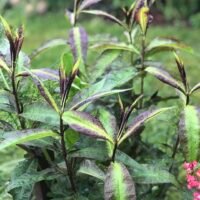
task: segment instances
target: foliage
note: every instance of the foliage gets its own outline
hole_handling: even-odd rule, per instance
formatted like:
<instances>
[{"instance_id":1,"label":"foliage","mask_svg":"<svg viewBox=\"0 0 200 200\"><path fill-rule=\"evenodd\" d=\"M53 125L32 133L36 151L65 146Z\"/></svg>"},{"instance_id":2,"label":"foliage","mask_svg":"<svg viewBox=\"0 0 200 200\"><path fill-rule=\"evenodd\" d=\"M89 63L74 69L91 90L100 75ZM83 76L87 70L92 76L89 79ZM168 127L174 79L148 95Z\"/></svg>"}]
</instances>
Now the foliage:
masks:
<instances>
[{"instance_id":1,"label":"foliage","mask_svg":"<svg viewBox=\"0 0 200 200\"><path fill-rule=\"evenodd\" d=\"M25 152L26 156L15 168L6 190L15 200L28 199L96 199L117 199L121 200L136 199L162 199L166 198L172 187L185 193L184 180L179 180L180 168L184 160L188 161L199 160L200 135L199 116L199 108L191 103L192 95L198 91L200 87L199 82L191 88L185 66L179 55L179 51L193 53L192 49L184 44L174 39L157 37L151 41L147 41L147 36L152 20L150 13L154 1L137 0L124 9L120 19L105 11L91 8L101 1L99 0L74 0L74 10L66 10L66 17L70 26L68 38L53 39L36 50L29 56L21 51L24 40L24 27L12 28L4 18L0 18L4 33L1 33L0 54L0 74L1 88L0 106L1 114L10 116L0 120L1 128L1 135L0 150L5 150L14 144ZM106 18L119 27L125 34L127 40L107 38L96 42L92 41L86 29L79 24L79 19L85 15L89 15ZM52 47L67 46L60 55L58 67L53 69L49 68L41 68L33 69L31 64L38 55L43 56L43 51L52 51ZM173 94L166 98L170 100L169 104L164 103L165 97L159 96L158 91L154 92L154 85L148 82L148 78L153 76L168 86L174 88L177 95L175 99ZM157 53L173 54L177 67L178 77L174 77L163 67L161 62L155 60ZM160 128L169 130L175 126L174 135L168 134L168 141L164 141L158 136ZM146 131L150 138L158 138L153 144L146 142L143 138ZM92 54L96 59L93 63L88 61L88 57ZM146 92L145 83L151 84L151 89ZM166 121L171 117L170 125L166 125ZM176 121L172 112L176 113ZM24 89L28 84L28 90ZM172 141L176 138L176 142Z\"/></svg>"}]
</instances>

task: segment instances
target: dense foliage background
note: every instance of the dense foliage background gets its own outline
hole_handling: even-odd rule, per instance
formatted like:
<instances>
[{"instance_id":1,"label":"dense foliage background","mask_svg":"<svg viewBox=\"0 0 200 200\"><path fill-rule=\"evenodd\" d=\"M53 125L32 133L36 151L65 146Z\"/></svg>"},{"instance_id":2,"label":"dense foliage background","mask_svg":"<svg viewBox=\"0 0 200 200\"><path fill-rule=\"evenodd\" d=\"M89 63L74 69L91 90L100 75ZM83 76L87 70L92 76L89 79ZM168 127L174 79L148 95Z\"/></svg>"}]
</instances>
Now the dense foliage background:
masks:
<instances>
[{"instance_id":1,"label":"dense foliage background","mask_svg":"<svg viewBox=\"0 0 200 200\"><path fill-rule=\"evenodd\" d=\"M146 40L148 44L153 38L160 37L164 38L169 37L181 41L194 49L193 53L181 51L180 55L183 60L188 76L188 82L193 85L200 81L198 72L199 70L199 61L200 57L198 53L200 49L199 37L200 25L200 2L196 0L191 1L187 0L181 0L177 1L171 0L158 0L152 9L152 13L154 20L148 32ZM70 26L64 14L66 8L73 9L73 1L56 0L38 1L14 1L2 0L0 3L0 8L4 18L14 27L18 27L22 22L25 26L25 41L22 50L29 55L36 49L46 41L56 38L63 38L67 39L69 32ZM132 146L122 145L121 149L124 149L140 163L147 163L150 165L155 165L159 168L167 168L166 166L170 165L168 159L171 155L171 149L176 140L177 126L179 119L179 110L174 110L168 115L164 115L146 125L139 144L128 142L138 149L131 150ZM114 42L118 38L121 42L126 40L121 27L107 20L100 18L86 15L80 18L78 22L81 26L85 27L89 37L89 42L93 44L107 38L111 38ZM152 97L153 106L163 107L176 106L180 106L181 102L173 88L163 84L158 80L151 76L147 76L144 88L146 95ZM8 200L13 198L5 191L10 180L10 174L16 166L18 162L22 161L24 157L24 151L16 147L10 147L0 152L0 199ZM49 68L55 69L59 66L61 53L70 51L69 47L63 46L54 48L37 56L31 63L31 68L36 69L48 67ZM180 165L174 169L181 184L183 190L179 191L176 187L165 185L168 189L161 199L171 200L180 199L185 195L188 200L192 199L192 194L187 193L184 171ZM86 176L80 176L80 185L83 189L83 196L87 194L89 199L102 199L102 183ZM133 1L115 0L110 1L104 0L93 8L102 9L118 17L122 16L121 6L130 6ZM174 55L170 53L159 53L152 57L153 59L162 63L165 69L176 77L180 77L174 59ZM89 110L95 115L102 106L110 110L120 111L116 106L117 96L101 100L97 103L97 107L90 107ZM22 98L26 100L30 98L31 92L31 102L38 101L38 92L36 88L32 87L24 87ZM138 186L139 190L147 194L144 199L152 199L151 193L158 190L160 186L155 184L150 187L150 192L145 190L145 186L141 185ZM88 54L88 66L93 70L92 66L95 62L98 56L93 52ZM200 99L198 91L191 98L192 104L197 105ZM11 115L0 112L1 118L12 122ZM180 149L175 163L183 163L182 152ZM124 95L122 99L127 106L134 100L130 100L129 96ZM134 87L134 92L138 94L139 90L140 81L136 80ZM47 83L49 89L54 95L55 85L51 83ZM62 199L59 195L63 192L59 190L57 196L53 197L55 200ZM89 197L88 190L97 190L97 192ZM93 143L89 138L84 147ZM110 67L114 69L120 63L115 63ZM3 29L1 26L0 36L3 37ZM55 185L54 190L58 190L59 185ZM166 98L164 101L160 101L159 97ZM94 189L89 186L94 183ZM88 185L84 185L85 179ZM153 99L154 93L157 98ZM37 123L33 125L37 127ZM40 97L41 102L43 97ZM40 127L45 127L45 124ZM99 192L99 197L96 196ZM149 151L151 152L148 156Z\"/></svg>"}]
</instances>

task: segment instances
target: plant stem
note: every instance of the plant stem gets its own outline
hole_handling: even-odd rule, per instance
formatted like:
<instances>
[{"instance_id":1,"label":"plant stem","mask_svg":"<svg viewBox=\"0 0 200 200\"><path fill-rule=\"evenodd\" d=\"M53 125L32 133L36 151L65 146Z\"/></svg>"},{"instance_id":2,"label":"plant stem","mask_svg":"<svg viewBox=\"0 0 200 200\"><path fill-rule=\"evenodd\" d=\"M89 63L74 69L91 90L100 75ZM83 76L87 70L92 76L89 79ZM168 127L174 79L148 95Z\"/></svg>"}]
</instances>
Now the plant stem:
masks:
<instances>
[{"instance_id":1,"label":"plant stem","mask_svg":"<svg viewBox=\"0 0 200 200\"><path fill-rule=\"evenodd\" d=\"M171 172L173 168L174 162L175 157L178 149L179 141L180 141L179 136L178 136L176 140L176 141L172 155L172 163L169 169L169 172Z\"/></svg>"},{"instance_id":2,"label":"plant stem","mask_svg":"<svg viewBox=\"0 0 200 200\"><path fill-rule=\"evenodd\" d=\"M25 129L25 121L19 116L22 112L21 105L20 107L20 102L18 96L16 82L15 77L16 61L12 61L12 72L11 77L12 91L15 101L16 109L18 117L19 122L21 127L21 129Z\"/></svg>"},{"instance_id":3,"label":"plant stem","mask_svg":"<svg viewBox=\"0 0 200 200\"><path fill-rule=\"evenodd\" d=\"M64 130L64 126L62 118L62 113L60 116L60 127L61 143L63 156L64 160L67 170L68 175L70 182L72 191L75 193L76 193L76 188L73 175L71 167L71 163L68 161L67 156L67 150L65 145Z\"/></svg>"},{"instance_id":4,"label":"plant stem","mask_svg":"<svg viewBox=\"0 0 200 200\"><path fill-rule=\"evenodd\" d=\"M113 152L111 160L113 162L115 162L115 157L118 145L117 140L114 146Z\"/></svg>"},{"instance_id":5,"label":"plant stem","mask_svg":"<svg viewBox=\"0 0 200 200\"><path fill-rule=\"evenodd\" d=\"M144 71L145 67L144 63L145 59L145 38L146 38L144 34L142 36L142 42L141 57L141 71L140 69L141 75L140 90L140 95L143 95L144 93L144 77L145 79L144 75ZM144 107L143 106L143 98L141 98L140 104L140 108Z\"/></svg>"}]
</instances>

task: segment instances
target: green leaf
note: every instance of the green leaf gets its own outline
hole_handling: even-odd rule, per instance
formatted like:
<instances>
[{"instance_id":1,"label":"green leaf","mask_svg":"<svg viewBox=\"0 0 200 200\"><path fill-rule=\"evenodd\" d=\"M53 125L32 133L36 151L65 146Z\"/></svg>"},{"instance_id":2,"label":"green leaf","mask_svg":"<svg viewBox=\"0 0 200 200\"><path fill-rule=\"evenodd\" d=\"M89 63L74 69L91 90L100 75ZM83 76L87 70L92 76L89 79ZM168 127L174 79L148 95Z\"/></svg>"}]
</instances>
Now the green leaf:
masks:
<instances>
[{"instance_id":1,"label":"green leaf","mask_svg":"<svg viewBox=\"0 0 200 200\"><path fill-rule=\"evenodd\" d=\"M112 138L114 142L116 139L116 135L118 131L118 129L116 119L114 115L113 115L109 112L103 108L100 108L98 111L98 113L99 119L106 131ZM107 147L109 156L111 157L113 152L114 145L112 143L108 142L106 143Z\"/></svg>"},{"instance_id":2,"label":"green leaf","mask_svg":"<svg viewBox=\"0 0 200 200\"><path fill-rule=\"evenodd\" d=\"M128 171L124 165L120 163L114 162L116 163L111 163L111 164L108 169L106 176L104 188L104 196L105 200L114 200L112 199L119 200L136 200L136 196L135 187L134 183Z\"/></svg>"},{"instance_id":3,"label":"green leaf","mask_svg":"<svg viewBox=\"0 0 200 200\"><path fill-rule=\"evenodd\" d=\"M35 58L36 56L45 51L49 49L49 48L53 48L59 46L67 45L67 40L60 38L56 39L55 39L48 41L41 46L37 49L33 51L33 52L30 56L31 59Z\"/></svg>"},{"instance_id":4,"label":"green leaf","mask_svg":"<svg viewBox=\"0 0 200 200\"><path fill-rule=\"evenodd\" d=\"M85 10L84 9L89 7L95 4L96 4L102 0L85 0L83 1L82 2L79 7L79 13L81 10Z\"/></svg>"},{"instance_id":5,"label":"green leaf","mask_svg":"<svg viewBox=\"0 0 200 200\"><path fill-rule=\"evenodd\" d=\"M119 87L124 84L133 79L137 74L136 70L132 67L128 68L126 68L115 70L114 70L110 73L106 75L105 76L103 79L96 83L91 85L89 88L84 89L80 92L75 95L72 100L68 105L68 109L69 109L78 104L80 104L80 102L84 102L87 98L91 99L91 96L94 96L99 93L108 92L112 90L114 88Z\"/></svg>"},{"instance_id":6,"label":"green leaf","mask_svg":"<svg viewBox=\"0 0 200 200\"><path fill-rule=\"evenodd\" d=\"M88 45L88 37L86 32L84 28L80 27L75 27L71 29L69 33L69 41L68 41L75 60L76 62L79 58L80 60L80 68L79 66L80 71L84 74L86 73L85 64L87 55Z\"/></svg>"},{"instance_id":7,"label":"green leaf","mask_svg":"<svg viewBox=\"0 0 200 200\"><path fill-rule=\"evenodd\" d=\"M155 67L148 67L144 70L146 71L150 74L154 75L155 77L164 83L173 87L174 88L178 89L180 91L184 94L185 94L185 89L182 84L183 83L180 83L171 76L168 72L161 68Z\"/></svg>"},{"instance_id":8,"label":"green leaf","mask_svg":"<svg viewBox=\"0 0 200 200\"><path fill-rule=\"evenodd\" d=\"M82 162L78 171L78 173L86 174L94 177L103 181L105 180L105 173L98 167L94 161L86 160Z\"/></svg>"},{"instance_id":9,"label":"green leaf","mask_svg":"<svg viewBox=\"0 0 200 200\"><path fill-rule=\"evenodd\" d=\"M194 93L196 91L200 88L200 83L196 84L190 91L190 94Z\"/></svg>"},{"instance_id":10,"label":"green leaf","mask_svg":"<svg viewBox=\"0 0 200 200\"><path fill-rule=\"evenodd\" d=\"M179 124L179 134L181 142L183 146L183 149L186 155L186 159L189 161L191 161L198 160L200 156L200 119L199 108L192 106L188 105L190 106L186 106L183 112L182 112Z\"/></svg>"},{"instance_id":11,"label":"green leaf","mask_svg":"<svg viewBox=\"0 0 200 200\"><path fill-rule=\"evenodd\" d=\"M76 131L75 131L71 129L67 129L65 132L65 141L67 145L67 146L70 150L71 147L72 149L73 147L80 138L79 132L78 134Z\"/></svg>"},{"instance_id":12,"label":"green leaf","mask_svg":"<svg viewBox=\"0 0 200 200\"><path fill-rule=\"evenodd\" d=\"M64 53L61 57L61 68L65 73L68 77L72 71L72 70L74 66L74 59L71 53Z\"/></svg>"},{"instance_id":13,"label":"green leaf","mask_svg":"<svg viewBox=\"0 0 200 200\"><path fill-rule=\"evenodd\" d=\"M10 68L9 68L5 62L0 58L0 67L2 68L10 74L11 72Z\"/></svg>"},{"instance_id":14,"label":"green leaf","mask_svg":"<svg viewBox=\"0 0 200 200\"><path fill-rule=\"evenodd\" d=\"M146 51L146 56L150 56L163 51L182 50L191 53L193 53L193 49L192 48L187 46L184 44L172 39L166 38L155 38L155 39L151 41L151 43L147 46Z\"/></svg>"},{"instance_id":15,"label":"green leaf","mask_svg":"<svg viewBox=\"0 0 200 200\"><path fill-rule=\"evenodd\" d=\"M31 74L33 78L34 82L36 85L39 91L42 96L54 110L58 113L59 113L59 109L56 102L55 101L53 97L50 93L48 89L47 89L42 81L35 76L36 75ZM31 73L30 71L29 69L29 73Z\"/></svg>"},{"instance_id":16,"label":"green leaf","mask_svg":"<svg viewBox=\"0 0 200 200\"><path fill-rule=\"evenodd\" d=\"M18 144L24 143L29 141L36 140L42 138L51 136L54 137L58 135L54 132L50 130L34 129L26 129L28 130L17 131L9 132L5 132L3 136L3 141L0 142L0 150L4 149L4 148L12 146Z\"/></svg>"},{"instance_id":17,"label":"green leaf","mask_svg":"<svg viewBox=\"0 0 200 200\"><path fill-rule=\"evenodd\" d=\"M91 75L92 82L96 81L96 79L100 77L113 62L113 61L117 59L120 53L120 51L113 50L109 50L104 52L103 52L100 57L99 57L95 66L92 70Z\"/></svg>"},{"instance_id":18,"label":"green leaf","mask_svg":"<svg viewBox=\"0 0 200 200\"><path fill-rule=\"evenodd\" d=\"M8 92L3 90L0 90L0 110L1 110L11 113L16 112L15 104L13 96Z\"/></svg>"},{"instance_id":19,"label":"green leaf","mask_svg":"<svg viewBox=\"0 0 200 200\"><path fill-rule=\"evenodd\" d=\"M146 111L138 115L129 126L127 130L123 136L121 138L118 143L119 144L120 144L126 139L135 133L136 133L137 130L141 127L148 121L152 119L159 114L160 114L172 108L161 108L159 109L154 110Z\"/></svg>"},{"instance_id":20,"label":"green leaf","mask_svg":"<svg viewBox=\"0 0 200 200\"><path fill-rule=\"evenodd\" d=\"M108 156L108 154L105 144L100 144L102 145L94 145L90 147L84 148L81 149L76 151L69 154L71 156L69 157L76 158L81 158L92 159L100 161L105 161L109 159Z\"/></svg>"},{"instance_id":21,"label":"green leaf","mask_svg":"<svg viewBox=\"0 0 200 200\"><path fill-rule=\"evenodd\" d=\"M178 184L174 176L168 172L168 171L155 166L140 164L133 159L129 156L123 152L118 150L116 153L116 161L121 162L127 166L128 167L135 182L135 183L144 184L152 184L171 183L175 185L177 185Z\"/></svg>"},{"instance_id":22,"label":"green leaf","mask_svg":"<svg viewBox=\"0 0 200 200\"><path fill-rule=\"evenodd\" d=\"M136 53L138 56L140 53L133 45L129 45L125 43L112 43L106 42L108 43L102 43L93 45L91 48L92 49L100 51L104 52L102 51L113 50L126 51Z\"/></svg>"},{"instance_id":23,"label":"green leaf","mask_svg":"<svg viewBox=\"0 0 200 200\"><path fill-rule=\"evenodd\" d=\"M33 121L42 122L46 124L47 124L55 126L59 126L59 116L57 112L48 105L40 103L35 103L33 104L27 105L24 107L24 111L20 116L24 117L25 118Z\"/></svg>"},{"instance_id":24,"label":"green leaf","mask_svg":"<svg viewBox=\"0 0 200 200\"><path fill-rule=\"evenodd\" d=\"M7 188L7 192L8 190L12 195L15 200L24 200L31 199L31 197L34 187L35 183L39 182L43 180L51 180L55 179L60 176L59 175L50 169L43 170L41 171L37 171L38 167L38 164L36 160L24 160L17 165L13 172L12 177L11 175L11 180Z\"/></svg>"},{"instance_id":25,"label":"green leaf","mask_svg":"<svg viewBox=\"0 0 200 200\"><path fill-rule=\"evenodd\" d=\"M140 26L144 35L146 34L147 28L149 21L149 16L148 18L149 12L149 8L144 6L145 7L143 7L138 11L137 16Z\"/></svg>"},{"instance_id":26,"label":"green leaf","mask_svg":"<svg viewBox=\"0 0 200 200\"><path fill-rule=\"evenodd\" d=\"M122 89L120 90L113 90L105 92L101 92L91 96L86 99L83 99L85 100L79 102L71 107L70 110L75 110L82 109L90 103L93 102L98 99L104 97L109 96L111 95L120 93L125 92L131 90L129 89Z\"/></svg>"},{"instance_id":27,"label":"green leaf","mask_svg":"<svg viewBox=\"0 0 200 200\"><path fill-rule=\"evenodd\" d=\"M174 176L166 170L160 168L155 166L143 164L140 165L141 169L137 171L137 173L130 169L132 176L134 179L136 183L143 184L158 184L169 183L173 183L174 185L178 185L178 184Z\"/></svg>"},{"instance_id":28,"label":"green leaf","mask_svg":"<svg viewBox=\"0 0 200 200\"><path fill-rule=\"evenodd\" d=\"M74 111L68 111L63 114L63 120L73 129L83 134L90 136L90 137L99 138L103 139L108 140L112 143L113 142L111 137L107 134L102 125L96 118L89 114L84 112Z\"/></svg>"}]
</instances>

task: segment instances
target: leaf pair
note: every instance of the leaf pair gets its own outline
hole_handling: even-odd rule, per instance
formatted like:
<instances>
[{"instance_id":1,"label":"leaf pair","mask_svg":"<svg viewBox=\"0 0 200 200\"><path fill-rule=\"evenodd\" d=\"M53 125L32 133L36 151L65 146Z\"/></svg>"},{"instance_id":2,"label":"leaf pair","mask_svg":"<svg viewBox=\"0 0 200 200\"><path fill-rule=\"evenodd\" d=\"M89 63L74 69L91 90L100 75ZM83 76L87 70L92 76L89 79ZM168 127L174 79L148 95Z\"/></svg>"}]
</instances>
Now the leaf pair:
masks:
<instances>
[{"instance_id":1,"label":"leaf pair","mask_svg":"<svg viewBox=\"0 0 200 200\"><path fill-rule=\"evenodd\" d=\"M190 95L200 88L200 83L196 84L192 89L189 88L188 79L187 81L187 76L183 62L178 56L175 52L175 58L179 72L181 80L182 83L181 83L171 76L168 72L161 68L156 67L152 67L152 66L146 68L145 70L149 73L153 75L158 79L164 83L171 86L176 89L177 89L182 93L185 95L186 99L186 104L188 104L187 99Z\"/></svg>"}]
</instances>

